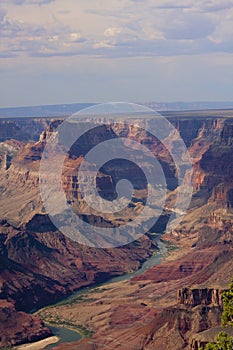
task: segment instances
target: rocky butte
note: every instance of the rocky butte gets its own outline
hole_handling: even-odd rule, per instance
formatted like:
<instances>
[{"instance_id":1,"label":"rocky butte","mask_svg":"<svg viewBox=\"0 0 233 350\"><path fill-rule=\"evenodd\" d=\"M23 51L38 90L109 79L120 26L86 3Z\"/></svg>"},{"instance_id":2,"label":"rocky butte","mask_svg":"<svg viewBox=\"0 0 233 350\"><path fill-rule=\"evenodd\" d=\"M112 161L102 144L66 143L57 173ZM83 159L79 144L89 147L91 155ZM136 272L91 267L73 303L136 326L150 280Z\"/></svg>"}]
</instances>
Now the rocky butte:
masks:
<instances>
[{"instance_id":1,"label":"rocky butte","mask_svg":"<svg viewBox=\"0 0 233 350\"><path fill-rule=\"evenodd\" d=\"M28 313L57 302L82 287L106 281L110 278L134 271L159 248L150 233L139 240L120 248L108 249L89 248L72 241L59 232L51 222L44 209L39 190L39 166L42 153L49 136L54 133L61 120L22 118L12 120L4 119L0 120L0 291L0 347L11 346L43 339L51 335L43 320L59 319L61 323L69 322L73 327L81 325L91 331L93 335L78 342L57 345L57 349L76 349L90 350L107 348L124 350L129 348L145 350L159 349L163 350L196 349L206 343L207 331L211 332L221 326L222 292L226 289L233 274L233 225L233 111L213 111L181 112L169 113L169 120L179 131L188 148L192 158L194 173L194 187L192 201L185 217L176 229L163 235L163 241L178 248L167 255L162 263L131 279L100 287L73 303L50 307L34 315ZM99 130L97 142L124 135L148 146L160 160L167 178L169 191L165 210L152 232L161 232L165 230L176 192L176 172L173 162L166 149L148 134L137 133L134 128L128 128L123 124L109 129L105 127ZM94 142L91 133L71 148L65 160L62 178L64 190L74 209L82 202L77 181L77 172L85 152ZM100 170L99 180L109 198L114 194L115 184L111 167ZM112 217L104 221L86 208L81 216L83 220L108 227L116 223L116 218ZM145 195L145 187L134 191L133 206L127 210L126 219L140 209ZM135 174L136 184L142 183L141 172L135 173L131 165L117 164L119 177L123 175L130 179Z\"/></svg>"}]
</instances>

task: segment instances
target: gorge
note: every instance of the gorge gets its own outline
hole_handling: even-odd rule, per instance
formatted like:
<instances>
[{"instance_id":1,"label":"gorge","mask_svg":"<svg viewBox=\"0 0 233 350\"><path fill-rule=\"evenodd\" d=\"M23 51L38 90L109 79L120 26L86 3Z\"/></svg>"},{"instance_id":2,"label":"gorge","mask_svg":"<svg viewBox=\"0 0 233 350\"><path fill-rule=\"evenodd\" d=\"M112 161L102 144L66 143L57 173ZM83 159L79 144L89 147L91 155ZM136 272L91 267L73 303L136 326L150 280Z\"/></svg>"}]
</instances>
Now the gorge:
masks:
<instances>
[{"instance_id":1,"label":"gorge","mask_svg":"<svg viewBox=\"0 0 233 350\"><path fill-rule=\"evenodd\" d=\"M233 111L216 111L174 112L169 114L169 120L177 128L188 148L192 158L194 173L194 189L191 204L183 220L176 229L163 235L162 240L179 248L170 253L163 262L128 280L100 287L71 305L65 305L47 309L51 316L76 325L81 324L93 333L93 337L83 339L76 343L58 345L57 349L102 349L107 346L112 349L152 349L157 348L162 350L195 349L202 344L200 337L201 332L220 326L221 302L221 292L226 288L233 274L232 220L233 216L233 160L232 156L233 142ZM72 241L56 230L45 211L40 197L38 171L42 152L48 138L63 119L30 118L10 120L0 118L0 218L1 222L0 243L0 347L32 342L52 335L40 318L48 318L41 310L40 317L28 313L61 300L80 288L106 281L112 277L137 270L159 247L150 233L125 246L112 249L89 248ZM139 134L123 125L111 130L103 128L99 134L98 142L114 134L131 136L138 142L148 145L161 162L167 177L172 185L176 176L174 165L165 149L147 134ZM88 139L82 141L82 150L75 144L67 158L63 175L63 185L69 201L74 202L81 199L78 192L76 172L86 146L90 147L92 139L90 134ZM164 231L174 198L176 189L170 186L165 211L151 233ZM115 191L111 176L105 168L100 176L100 180L108 195ZM134 208L140 209L143 190L135 191ZM93 213L89 212L86 218L90 223L93 219ZM132 169L123 167L128 176L132 176ZM136 179L139 183L141 179L138 172Z\"/></svg>"}]
</instances>

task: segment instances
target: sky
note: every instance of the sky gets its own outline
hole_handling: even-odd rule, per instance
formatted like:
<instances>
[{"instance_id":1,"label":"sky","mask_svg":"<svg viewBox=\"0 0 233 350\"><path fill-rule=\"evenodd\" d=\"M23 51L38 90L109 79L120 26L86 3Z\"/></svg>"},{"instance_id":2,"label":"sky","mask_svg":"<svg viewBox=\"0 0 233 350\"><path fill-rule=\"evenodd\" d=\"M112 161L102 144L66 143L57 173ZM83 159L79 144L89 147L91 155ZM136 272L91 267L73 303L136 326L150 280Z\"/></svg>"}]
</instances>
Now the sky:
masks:
<instances>
[{"instance_id":1,"label":"sky","mask_svg":"<svg viewBox=\"0 0 233 350\"><path fill-rule=\"evenodd\" d=\"M145 102L156 101L161 102L184 101L233 101L233 0L94 0L0 0L0 107L28 106L33 105L85 102L107 102L112 101Z\"/></svg>"}]
</instances>

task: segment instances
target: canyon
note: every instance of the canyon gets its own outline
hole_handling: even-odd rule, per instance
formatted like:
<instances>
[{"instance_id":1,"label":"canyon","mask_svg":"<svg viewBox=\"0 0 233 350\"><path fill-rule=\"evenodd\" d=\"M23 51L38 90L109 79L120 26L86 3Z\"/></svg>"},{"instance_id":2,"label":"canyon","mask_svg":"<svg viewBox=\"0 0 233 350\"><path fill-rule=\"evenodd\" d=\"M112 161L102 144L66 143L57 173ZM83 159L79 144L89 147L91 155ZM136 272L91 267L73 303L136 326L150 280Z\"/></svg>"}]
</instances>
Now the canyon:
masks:
<instances>
[{"instance_id":1,"label":"canyon","mask_svg":"<svg viewBox=\"0 0 233 350\"><path fill-rule=\"evenodd\" d=\"M194 186L191 204L183 220L176 229L163 234L162 240L179 248L168 254L162 263L129 280L110 284L87 293L75 303L43 309L34 316L28 313L59 301L81 288L108 280L112 277L137 270L143 262L159 248L150 233L123 247L105 249L88 247L72 241L56 229L46 212L40 195L39 184L39 166L42 153L48 139L56 130L62 119L31 118L5 119L0 120L0 318L0 346L11 346L42 339L51 335L43 320L59 320L75 326L82 325L93 333L92 338L85 338L76 343L58 345L56 349L102 349L106 347L113 349L154 349L169 350L188 349L196 350L205 343L203 332L219 327L222 307L221 294L227 287L233 275L233 227L233 173L232 169L233 131L233 111L171 112L168 119L176 127L189 150L193 165L193 180ZM90 133L72 146L66 158L62 176L65 193L74 210L82 201L77 182L77 172L84 154L102 140L116 138L124 135L148 147L162 164L169 188L165 210L151 233L165 231L176 193L176 172L173 161L165 148L150 135L122 124L99 128L97 139ZM127 209L126 220L140 210L146 193L141 174L129 165L118 163L118 177L111 175L111 168L102 169L99 175L100 187L104 187L104 194L108 199L115 195L115 184L119 178L135 179L135 190L133 194L133 206ZM120 221L112 216L103 221L91 211L85 209L80 218L108 227ZM171 145L175 144L175 140L171 139Z\"/></svg>"}]
</instances>

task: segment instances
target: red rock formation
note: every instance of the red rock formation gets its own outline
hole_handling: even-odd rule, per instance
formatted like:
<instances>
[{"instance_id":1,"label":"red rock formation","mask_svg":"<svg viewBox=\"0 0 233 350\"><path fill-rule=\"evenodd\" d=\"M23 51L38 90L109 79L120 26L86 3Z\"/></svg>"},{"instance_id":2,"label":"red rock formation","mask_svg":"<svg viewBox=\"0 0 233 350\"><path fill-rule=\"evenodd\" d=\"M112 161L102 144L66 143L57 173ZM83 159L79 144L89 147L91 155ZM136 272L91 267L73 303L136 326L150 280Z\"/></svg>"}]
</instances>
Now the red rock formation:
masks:
<instances>
[{"instance_id":1,"label":"red rock formation","mask_svg":"<svg viewBox=\"0 0 233 350\"><path fill-rule=\"evenodd\" d=\"M209 305L216 306L222 308L222 294L224 291L218 289L210 288L202 288L204 289L198 288L189 288L185 287L178 291L177 300L179 304L187 305L191 306L202 305Z\"/></svg>"},{"instance_id":2,"label":"red rock formation","mask_svg":"<svg viewBox=\"0 0 233 350\"><path fill-rule=\"evenodd\" d=\"M51 335L51 332L38 317L21 312L16 311L13 304L4 300L0 300L0 347L11 346L19 345L19 344L38 341Z\"/></svg>"}]
</instances>

